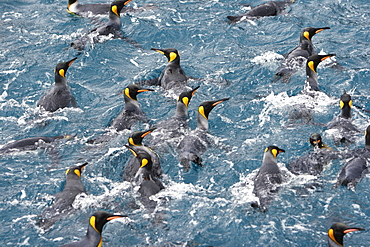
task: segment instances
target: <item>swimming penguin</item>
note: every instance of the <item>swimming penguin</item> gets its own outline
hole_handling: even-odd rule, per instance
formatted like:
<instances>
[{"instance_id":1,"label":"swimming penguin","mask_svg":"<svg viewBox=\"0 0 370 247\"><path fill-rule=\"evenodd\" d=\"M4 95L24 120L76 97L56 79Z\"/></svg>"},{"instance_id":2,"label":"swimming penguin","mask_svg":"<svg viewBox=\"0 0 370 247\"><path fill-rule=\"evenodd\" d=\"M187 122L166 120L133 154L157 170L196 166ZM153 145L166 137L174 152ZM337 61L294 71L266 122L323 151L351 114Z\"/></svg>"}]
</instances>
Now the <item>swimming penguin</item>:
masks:
<instances>
[{"instance_id":1,"label":"swimming penguin","mask_svg":"<svg viewBox=\"0 0 370 247\"><path fill-rule=\"evenodd\" d=\"M342 247L344 246L343 241L344 235L350 232L359 231L363 231L366 229L355 227L351 227L343 223L334 223L328 231L328 243L329 247Z\"/></svg>"},{"instance_id":2,"label":"swimming penguin","mask_svg":"<svg viewBox=\"0 0 370 247\"><path fill-rule=\"evenodd\" d=\"M183 92L179 95L176 106L176 111L174 115L169 119L160 122L154 125L155 129L152 134L152 137L150 141L150 146L156 149L160 149L160 147L164 145L177 146L180 138L187 133L189 129L188 120L188 110L189 104L191 100L199 86L191 90Z\"/></svg>"},{"instance_id":3,"label":"swimming penguin","mask_svg":"<svg viewBox=\"0 0 370 247\"><path fill-rule=\"evenodd\" d=\"M326 59L330 57L335 56L335 54L328 54L322 55L316 54L309 57L308 57L306 65L306 72L307 78L304 90L304 92L313 91L320 91L318 85L318 80L317 71L316 71L319 64L320 63Z\"/></svg>"},{"instance_id":4,"label":"swimming penguin","mask_svg":"<svg viewBox=\"0 0 370 247\"><path fill-rule=\"evenodd\" d=\"M187 85L187 77L185 73L182 69L180 65L180 56L177 50L172 48L164 49L151 48L151 49L160 53L166 56L168 60L168 63L164 70L161 73L160 77L152 82L154 85L158 85L162 86L165 90L177 88L183 92Z\"/></svg>"},{"instance_id":5,"label":"swimming penguin","mask_svg":"<svg viewBox=\"0 0 370 247\"><path fill-rule=\"evenodd\" d=\"M138 122L146 122L148 121L145 115L141 109L139 104L137 100L137 95L142 92L153 91L152 89L142 88L134 84L130 84L123 90L125 104L124 108L116 118L111 122L110 126L114 128L117 132L125 129L129 129L133 126Z\"/></svg>"},{"instance_id":6,"label":"swimming penguin","mask_svg":"<svg viewBox=\"0 0 370 247\"><path fill-rule=\"evenodd\" d=\"M319 28L307 27L302 30L300 37L299 45L291 51L286 55L284 56L284 60L277 70L275 77L274 83L280 79L281 79L283 83L289 83L291 76L301 68L304 66L309 56L317 54L312 43L312 37L316 34L322 31L331 28L329 27L323 27Z\"/></svg>"},{"instance_id":7,"label":"swimming penguin","mask_svg":"<svg viewBox=\"0 0 370 247\"><path fill-rule=\"evenodd\" d=\"M122 1L117 0L112 3L109 10L109 21L102 26L99 27L92 30L88 33L77 40L71 43L71 47L80 51L82 51L85 47L88 42L99 43L105 41L107 37L115 39L121 38L124 39L121 29L120 13L124 6L132 0L120 0Z\"/></svg>"},{"instance_id":8,"label":"swimming penguin","mask_svg":"<svg viewBox=\"0 0 370 247\"><path fill-rule=\"evenodd\" d=\"M18 150L16 151L23 150L35 150L40 147L43 147L43 143L49 144L57 140L64 139L68 140L74 137L70 135L60 135L62 136L46 137L43 136L39 137L35 137L27 138L16 141L6 144L2 147L0 149L0 153L8 153L13 151L14 150Z\"/></svg>"},{"instance_id":9,"label":"swimming penguin","mask_svg":"<svg viewBox=\"0 0 370 247\"><path fill-rule=\"evenodd\" d=\"M128 217L125 215L116 215L112 214L102 211L98 211L93 214L90 218L87 232L85 237L79 241L74 243L66 244L59 247L101 247L103 243L102 237L102 233L104 225L108 222L112 220L124 217Z\"/></svg>"},{"instance_id":10,"label":"swimming penguin","mask_svg":"<svg viewBox=\"0 0 370 247\"><path fill-rule=\"evenodd\" d=\"M252 20L258 18L268 16L275 16L281 14L290 4L294 3L295 0L287 0L283 1L270 1L255 7L245 13L241 15L235 16L227 16L228 20L229 19L230 23L234 23L240 21L248 20L248 19Z\"/></svg>"},{"instance_id":11,"label":"swimming penguin","mask_svg":"<svg viewBox=\"0 0 370 247\"><path fill-rule=\"evenodd\" d=\"M135 146L129 146L125 145L133 154L137 159L139 161L140 167L135 176L133 183L139 187L140 199L145 206L150 208L154 208L156 206L156 202L149 199L149 197L156 194L161 190L165 188L160 180L154 176L153 171L153 162L150 154L143 150L139 149Z\"/></svg>"},{"instance_id":12,"label":"swimming penguin","mask_svg":"<svg viewBox=\"0 0 370 247\"><path fill-rule=\"evenodd\" d=\"M66 73L71 64L78 58L74 58L69 61L60 63L56 67L54 72L55 74L55 82L54 86L50 89L41 97L37 103L37 106L43 107L47 111L53 112L61 108L70 107L70 106L77 107L75 100L72 94L71 94L69 86L67 84Z\"/></svg>"},{"instance_id":13,"label":"swimming penguin","mask_svg":"<svg viewBox=\"0 0 370 247\"><path fill-rule=\"evenodd\" d=\"M128 139L129 146L135 146L135 150L139 151L142 150L146 152L151 156L152 162L152 166L153 176L159 178L162 176L162 170L161 168L159 159L158 154L148 147L142 144L142 139L150 133L156 129L154 128L144 131L137 131L131 134L131 135ZM124 168L123 176L123 180L132 182L139 169L141 165L136 157L132 157Z\"/></svg>"},{"instance_id":14,"label":"swimming penguin","mask_svg":"<svg viewBox=\"0 0 370 247\"><path fill-rule=\"evenodd\" d=\"M66 170L66 182L62 192L55 194L55 199L53 204L47 208L42 212L40 220L37 224L45 230L49 228L56 222L62 219L72 212L74 209L72 205L77 195L81 193L85 192L84 186L81 180L81 175L83 168L89 163L85 163L78 166L74 166Z\"/></svg>"},{"instance_id":15,"label":"swimming penguin","mask_svg":"<svg viewBox=\"0 0 370 247\"><path fill-rule=\"evenodd\" d=\"M203 167L201 155L213 144L212 139L209 135L208 131L209 125L208 120L209 114L214 107L219 104L225 101L229 100L229 98L225 98L220 100L212 101L208 101L202 102L198 108L197 121L197 125L196 129L191 131L188 135L185 135L179 144L177 148L179 155L179 159L185 170L189 170L190 166L189 162L193 162L198 165Z\"/></svg>"},{"instance_id":16,"label":"swimming penguin","mask_svg":"<svg viewBox=\"0 0 370 247\"><path fill-rule=\"evenodd\" d=\"M361 149L351 152L353 158L347 162L342 168L338 175L337 181L334 187L337 187L343 185L350 189L354 190L357 184L365 175L369 173L370 153L370 126L368 126L365 132L365 147Z\"/></svg>"},{"instance_id":17,"label":"swimming penguin","mask_svg":"<svg viewBox=\"0 0 370 247\"><path fill-rule=\"evenodd\" d=\"M68 4L67 11L68 13L76 15L86 17L90 17L96 15L108 15L110 8L111 4L106 3L84 4L80 4L78 0L68 0ZM155 7L154 6L150 4L148 5L144 5L143 7L137 8L125 7L125 8L121 10L121 14L130 12L131 13L136 12L143 11L147 9L152 9Z\"/></svg>"},{"instance_id":18,"label":"swimming penguin","mask_svg":"<svg viewBox=\"0 0 370 247\"><path fill-rule=\"evenodd\" d=\"M352 121L351 110L353 103L350 95L345 92L341 96L340 101L340 105L341 113L332 120L327 124L327 131L332 132L333 138L334 136L334 141L336 145L343 143L349 144L354 142L354 136L359 133L359 130L353 125Z\"/></svg>"},{"instance_id":19,"label":"swimming penguin","mask_svg":"<svg viewBox=\"0 0 370 247\"><path fill-rule=\"evenodd\" d=\"M258 207L261 211L265 212L267 210L267 206L271 203L275 195L278 191L279 187L283 180L281 172L277 164L277 155L282 152L286 151L275 146L269 146L265 149L263 158L262 165L259 169L258 173L254 179L254 187L253 192L259 199L259 203L252 203L252 207L256 208Z\"/></svg>"},{"instance_id":20,"label":"swimming penguin","mask_svg":"<svg viewBox=\"0 0 370 247\"><path fill-rule=\"evenodd\" d=\"M338 153L334 151L329 147L324 144L322 140L321 135L317 133L315 133L310 136L309 140L314 150L308 154L290 162L289 161L288 170L296 175L304 174L316 176L321 174L325 165L329 163L331 160L339 158Z\"/></svg>"}]
</instances>

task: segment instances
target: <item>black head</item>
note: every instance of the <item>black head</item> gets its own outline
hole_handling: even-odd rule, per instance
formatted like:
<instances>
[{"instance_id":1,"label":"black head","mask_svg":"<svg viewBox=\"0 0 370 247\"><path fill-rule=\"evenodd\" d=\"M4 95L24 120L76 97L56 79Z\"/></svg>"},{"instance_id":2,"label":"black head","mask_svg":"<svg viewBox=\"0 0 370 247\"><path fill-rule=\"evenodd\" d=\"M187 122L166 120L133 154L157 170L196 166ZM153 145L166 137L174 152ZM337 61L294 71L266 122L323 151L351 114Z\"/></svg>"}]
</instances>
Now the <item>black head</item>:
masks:
<instances>
[{"instance_id":1,"label":"black head","mask_svg":"<svg viewBox=\"0 0 370 247\"><path fill-rule=\"evenodd\" d=\"M309 57L308 56L307 63L307 67L309 67L313 72L317 73L316 70L319 63L330 57L337 55L335 54L327 54L323 55L315 54L317 55L313 55Z\"/></svg>"},{"instance_id":2,"label":"black head","mask_svg":"<svg viewBox=\"0 0 370 247\"><path fill-rule=\"evenodd\" d=\"M308 27L303 29L301 35L301 40L303 36L306 40L312 41L312 37L316 34L326 29L330 29L330 27L315 28L311 27Z\"/></svg>"},{"instance_id":3,"label":"black head","mask_svg":"<svg viewBox=\"0 0 370 247\"><path fill-rule=\"evenodd\" d=\"M197 87L189 91L184 92L179 95L178 102L182 102L187 108L189 104L191 99L194 95L196 91L200 86L197 86Z\"/></svg>"},{"instance_id":4,"label":"black head","mask_svg":"<svg viewBox=\"0 0 370 247\"><path fill-rule=\"evenodd\" d=\"M116 1L112 2L110 9L110 13L111 12L117 16L120 17L120 13L124 6L130 2L132 0L123 0L119 1Z\"/></svg>"},{"instance_id":5,"label":"black head","mask_svg":"<svg viewBox=\"0 0 370 247\"><path fill-rule=\"evenodd\" d=\"M143 150L139 150L136 146L129 146L125 145L125 147L129 149L138 160L140 164L140 168L146 167L145 168L150 171L152 168L152 159L150 155L150 154Z\"/></svg>"},{"instance_id":6,"label":"black head","mask_svg":"<svg viewBox=\"0 0 370 247\"><path fill-rule=\"evenodd\" d=\"M321 135L317 133L315 133L310 136L309 140L311 144L315 149L315 147L320 148L324 148L324 144L323 144Z\"/></svg>"},{"instance_id":7,"label":"black head","mask_svg":"<svg viewBox=\"0 0 370 247\"><path fill-rule=\"evenodd\" d=\"M214 107L219 104L225 101L229 100L229 98L226 98L222 99L214 101L208 101L202 102L198 108L198 113L204 117L206 119L208 119L209 114Z\"/></svg>"},{"instance_id":8,"label":"black head","mask_svg":"<svg viewBox=\"0 0 370 247\"><path fill-rule=\"evenodd\" d=\"M366 147L370 147L370 125L369 125L366 130L365 133L365 145Z\"/></svg>"},{"instance_id":9,"label":"black head","mask_svg":"<svg viewBox=\"0 0 370 247\"><path fill-rule=\"evenodd\" d=\"M350 232L357 231L363 231L366 229L354 227L351 227L343 223L334 223L328 231L328 235L330 239L341 246L343 246L343 239L344 235Z\"/></svg>"},{"instance_id":10,"label":"black head","mask_svg":"<svg viewBox=\"0 0 370 247\"><path fill-rule=\"evenodd\" d=\"M74 166L66 170L66 175L69 176L76 176L81 177L82 169L83 171L84 167L89 163L85 163L79 166Z\"/></svg>"},{"instance_id":11,"label":"black head","mask_svg":"<svg viewBox=\"0 0 370 247\"><path fill-rule=\"evenodd\" d=\"M136 146L140 146L142 145L142 141L146 135L147 135L156 129L157 128L151 128L151 129L144 131L137 131L131 134L131 135L128 140L128 143L131 145Z\"/></svg>"},{"instance_id":12,"label":"black head","mask_svg":"<svg viewBox=\"0 0 370 247\"><path fill-rule=\"evenodd\" d=\"M59 77L66 78L65 74L68 69L77 58L77 57L66 62L58 63L54 71L55 75L55 82L60 82L61 80L61 78Z\"/></svg>"},{"instance_id":13,"label":"black head","mask_svg":"<svg viewBox=\"0 0 370 247\"><path fill-rule=\"evenodd\" d=\"M351 118L351 111L352 105L353 103L350 95L345 92L341 95L340 101L341 117L346 118Z\"/></svg>"},{"instance_id":14,"label":"black head","mask_svg":"<svg viewBox=\"0 0 370 247\"><path fill-rule=\"evenodd\" d=\"M276 146L269 146L264 150L265 154L267 152L271 153L274 157L275 159L279 153L284 152L286 151L282 149L281 149Z\"/></svg>"},{"instance_id":15,"label":"black head","mask_svg":"<svg viewBox=\"0 0 370 247\"><path fill-rule=\"evenodd\" d=\"M124 95L133 100L137 100L137 98L136 96L140 93L149 91L153 91L155 90L151 89L142 88L135 84L131 84L127 86L124 91Z\"/></svg>"},{"instance_id":16,"label":"black head","mask_svg":"<svg viewBox=\"0 0 370 247\"><path fill-rule=\"evenodd\" d=\"M166 56L168 60L168 62L172 62L174 61L178 63L180 63L180 57L179 52L175 49L173 48L163 49L152 48L150 49L158 52Z\"/></svg>"},{"instance_id":17,"label":"black head","mask_svg":"<svg viewBox=\"0 0 370 247\"><path fill-rule=\"evenodd\" d=\"M90 218L90 223L89 221L90 226L96 230L97 232L101 234L104 226L107 222L117 218L128 217L125 215L115 215L108 213L104 211L96 211Z\"/></svg>"}]
</instances>

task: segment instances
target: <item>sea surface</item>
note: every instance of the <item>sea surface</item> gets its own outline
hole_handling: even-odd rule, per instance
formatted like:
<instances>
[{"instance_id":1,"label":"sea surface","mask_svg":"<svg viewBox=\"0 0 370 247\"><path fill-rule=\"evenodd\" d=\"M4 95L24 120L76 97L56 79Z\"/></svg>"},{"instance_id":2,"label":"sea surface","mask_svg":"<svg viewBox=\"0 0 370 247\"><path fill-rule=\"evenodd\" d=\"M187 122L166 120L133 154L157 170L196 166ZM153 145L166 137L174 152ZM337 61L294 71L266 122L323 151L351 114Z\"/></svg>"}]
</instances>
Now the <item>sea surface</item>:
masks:
<instances>
[{"instance_id":1,"label":"sea surface","mask_svg":"<svg viewBox=\"0 0 370 247\"><path fill-rule=\"evenodd\" d=\"M106 224L103 234L103 246L327 246L327 229L335 222L343 222L351 226L364 227L367 231L346 234L345 246L370 246L370 178L365 176L354 191L341 187L333 189L337 175L346 160L335 160L326 166L320 177L292 175L286 168L289 162L312 151L307 138L313 133L320 133L328 146L340 151L364 147L363 133L369 124L369 113L361 109L370 110L370 2L366 0L297 0L281 15L232 24L227 22L226 16L243 13L249 9L245 4L258 5L266 1L196 0L134 0L128 5L134 8L154 3L154 8L122 15L122 30L125 36L139 43L142 49L122 40L108 40L104 43L92 45L80 53L69 48L71 42L95 27L96 19L76 17L66 12L67 0L43 0L5 1L0 2L0 144L35 136L73 135L74 139L58 141L52 148L2 154L0 158L0 238L3 246L57 246L78 240L85 235L90 214L99 210L128 215L128 218L112 221ZM110 121L120 112L124 104L121 92L126 86L136 81L158 77L167 62L165 57L149 48L175 48L180 52L182 69L192 78L189 83L190 87L200 86L189 105L189 121L191 128L196 128L196 108L202 101L231 98L214 108L209 117L210 133L218 145L209 149L203 154L204 167L191 166L190 171L184 171L177 158L177 151L172 149L160 153L166 188L153 198L159 202L155 212L148 211L137 199L137 193L130 183L121 181L123 168L132 154L124 147L131 132L146 129L151 125L174 115L176 95L166 92L159 87L150 87L156 91L138 95L138 99L150 122L138 124L130 131L124 131L104 145L89 145L85 142L107 131ZM301 70L292 77L289 84L273 83L274 75L285 54L298 45L301 29L308 27L331 27L314 36L313 42L318 52L337 55L318 67L320 93L314 99L300 94L306 79L305 71ZM82 174L82 180L87 192L74 202L75 211L45 232L35 224L39 214L53 202L52 195L61 191L65 183L65 170L71 166L89 162ZM251 208L250 203L256 200L253 194L253 178L261 165L264 149L271 144L287 151L278 156L279 165L284 175L284 184L265 214ZM58 63L67 61L78 57L65 74L79 108L66 108L50 114L36 107L36 102L54 82L54 68ZM339 114L339 97L345 91L351 95L354 103L353 122L360 131L353 145L336 147L331 134L324 125ZM313 109L313 119L308 123L289 118L290 113L302 105ZM325 66L330 62L336 62L343 66L342 70ZM79 0L83 3L102 2L97 0Z\"/></svg>"}]
</instances>

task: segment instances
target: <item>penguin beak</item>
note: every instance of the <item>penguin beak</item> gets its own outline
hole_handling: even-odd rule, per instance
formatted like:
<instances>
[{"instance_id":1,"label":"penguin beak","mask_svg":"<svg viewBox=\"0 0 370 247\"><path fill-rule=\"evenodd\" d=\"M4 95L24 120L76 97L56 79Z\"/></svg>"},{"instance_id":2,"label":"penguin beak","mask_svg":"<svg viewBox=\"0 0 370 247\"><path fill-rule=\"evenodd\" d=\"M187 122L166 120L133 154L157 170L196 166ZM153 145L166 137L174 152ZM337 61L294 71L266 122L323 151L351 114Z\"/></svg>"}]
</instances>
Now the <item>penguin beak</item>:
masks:
<instances>
[{"instance_id":1,"label":"penguin beak","mask_svg":"<svg viewBox=\"0 0 370 247\"><path fill-rule=\"evenodd\" d=\"M329 27L323 27L318 29L315 31L315 35L316 34L324 30L329 29L331 28Z\"/></svg>"},{"instance_id":2,"label":"penguin beak","mask_svg":"<svg viewBox=\"0 0 370 247\"><path fill-rule=\"evenodd\" d=\"M351 229L347 229L342 232L345 234L350 232L359 231L365 231L365 229L363 228L349 228Z\"/></svg>"},{"instance_id":3,"label":"penguin beak","mask_svg":"<svg viewBox=\"0 0 370 247\"><path fill-rule=\"evenodd\" d=\"M224 98L226 99L222 99L217 101L212 104L213 107L225 101L229 100L229 98Z\"/></svg>"},{"instance_id":4,"label":"penguin beak","mask_svg":"<svg viewBox=\"0 0 370 247\"><path fill-rule=\"evenodd\" d=\"M108 221L120 218L127 217L129 216L126 215L115 215L108 217L106 220Z\"/></svg>"},{"instance_id":5,"label":"penguin beak","mask_svg":"<svg viewBox=\"0 0 370 247\"><path fill-rule=\"evenodd\" d=\"M124 2L124 5L126 5L133 0L128 0Z\"/></svg>"},{"instance_id":6,"label":"penguin beak","mask_svg":"<svg viewBox=\"0 0 370 247\"><path fill-rule=\"evenodd\" d=\"M337 54L329 54L325 55L325 56L321 58L321 61L323 61L328 58L336 55Z\"/></svg>"},{"instance_id":7,"label":"penguin beak","mask_svg":"<svg viewBox=\"0 0 370 247\"><path fill-rule=\"evenodd\" d=\"M191 91L191 93L193 97L196 91L200 86L198 86Z\"/></svg>"},{"instance_id":8,"label":"penguin beak","mask_svg":"<svg viewBox=\"0 0 370 247\"><path fill-rule=\"evenodd\" d=\"M150 49L153 50L157 52L163 54L161 55L165 55L165 53L162 49L152 48Z\"/></svg>"},{"instance_id":9,"label":"penguin beak","mask_svg":"<svg viewBox=\"0 0 370 247\"><path fill-rule=\"evenodd\" d=\"M82 170L88 163L89 162L85 162L85 163L77 167L81 168L79 169Z\"/></svg>"},{"instance_id":10,"label":"penguin beak","mask_svg":"<svg viewBox=\"0 0 370 247\"><path fill-rule=\"evenodd\" d=\"M150 91L155 91L152 89L140 89L136 91L139 93Z\"/></svg>"},{"instance_id":11,"label":"penguin beak","mask_svg":"<svg viewBox=\"0 0 370 247\"><path fill-rule=\"evenodd\" d=\"M141 138L143 138L147 135L149 134L157 128L153 128L151 129L150 129L141 135Z\"/></svg>"},{"instance_id":12,"label":"penguin beak","mask_svg":"<svg viewBox=\"0 0 370 247\"><path fill-rule=\"evenodd\" d=\"M278 152L279 153L285 152L285 150L281 149L279 149Z\"/></svg>"},{"instance_id":13,"label":"penguin beak","mask_svg":"<svg viewBox=\"0 0 370 247\"><path fill-rule=\"evenodd\" d=\"M72 63L78 58L76 57L74 58L69 61L68 62L68 66L69 68L72 64Z\"/></svg>"}]
</instances>

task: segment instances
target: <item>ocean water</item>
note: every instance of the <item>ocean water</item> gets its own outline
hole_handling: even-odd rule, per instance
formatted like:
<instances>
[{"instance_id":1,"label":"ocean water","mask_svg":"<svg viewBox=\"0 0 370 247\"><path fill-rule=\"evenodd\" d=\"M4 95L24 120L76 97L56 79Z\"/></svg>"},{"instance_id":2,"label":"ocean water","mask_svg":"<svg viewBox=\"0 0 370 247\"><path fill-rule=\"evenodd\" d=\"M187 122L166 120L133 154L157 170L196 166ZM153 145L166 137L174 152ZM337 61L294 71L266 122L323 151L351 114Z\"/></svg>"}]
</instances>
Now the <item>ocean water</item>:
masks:
<instances>
[{"instance_id":1,"label":"ocean water","mask_svg":"<svg viewBox=\"0 0 370 247\"><path fill-rule=\"evenodd\" d=\"M1 145L14 140L37 136L76 135L72 140L58 142L53 149L17 152L0 156L0 163L0 207L1 223L0 238L5 246L56 246L78 240L85 235L89 216L98 209L129 215L128 219L117 220L107 223L103 233L104 246L326 246L328 228L335 222L344 222L350 225L370 229L369 177L364 178L353 192L343 187L332 189L339 171L346 161L336 160L328 165L320 177L294 176L285 167L291 161L311 151L308 140L311 133L321 133L326 144L338 150L362 148L365 140L361 132L357 137L357 141L349 147L336 147L324 125L339 113L339 98L344 90L350 93L356 106L353 110L353 122L362 133L369 124L369 114L360 109L369 109L370 3L366 0L298 0L288 8L286 14L230 25L225 17L245 12L248 8L235 1L225 0L160 1L134 0L129 5L139 7L149 3L158 7L141 12L125 14L121 17L123 34L142 45L140 49L122 40L112 40L91 46L80 54L68 48L71 42L96 26L91 19L72 16L66 12L67 0L1 1L0 20L0 97ZM166 189L155 196L158 206L154 213L149 212L136 200L137 194L130 184L121 180L122 170L131 154L124 146L131 131L124 131L105 145L86 145L86 140L105 132L110 122L123 108L123 98L120 92L129 84L139 80L158 77L166 62L166 58L149 48L178 48L182 67L188 75L198 79L190 80L190 86L201 86L190 103L189 112L190 126L196 128L196 107L203 101L230 97L230 100L219 105L210 113L210 133L220 145L211 148L203 155L204 167L191 166L190 171L184 171L178 161L176 150L160 153ZM337 54L332 60L341 64L345 70L337 70L321 64L318 70L321 93L314 100L298 94L303 88L306 76L303 70L294 75L289 84L271 83L283 56L298 44L300 31L307 26L332 28L316 35L312 41L319 52ZM45 232L35 225L37 216L53 201L52 195L61 191L65 182L65 170L73 164L89 162L81 177L88 194L79 197L74 204L76 211ZM249 204L256 199L252 194L253 178L261 164L264 148L270 145L277 145L286 151L277 158L285 179L282 187L266 214L253 210ZM66 108L53 113L46 113L36 107L36 102L54 82L54 67L60 62L68 61L75 56L79 57L67 71L67 79L79 108ZM174 113L176 95L168 94L158 87L152 87L156 91L139 94L138 99L151 124L170 117ZM307 124L293 124L288 115L299 103L314 108L312 122ZM370 246L370 236L367 231L346 234L345 241L347 246ZM150 124L138 124L132 131L147 129ZM307 189L306 185L313 182L321 185ZM254 1L253 6L266 1ZM100 2L81 0L81 3Z\"/></svg>"}]
</instances>

